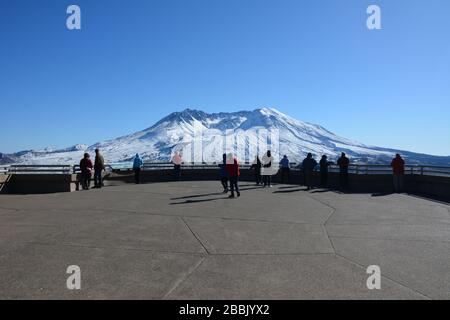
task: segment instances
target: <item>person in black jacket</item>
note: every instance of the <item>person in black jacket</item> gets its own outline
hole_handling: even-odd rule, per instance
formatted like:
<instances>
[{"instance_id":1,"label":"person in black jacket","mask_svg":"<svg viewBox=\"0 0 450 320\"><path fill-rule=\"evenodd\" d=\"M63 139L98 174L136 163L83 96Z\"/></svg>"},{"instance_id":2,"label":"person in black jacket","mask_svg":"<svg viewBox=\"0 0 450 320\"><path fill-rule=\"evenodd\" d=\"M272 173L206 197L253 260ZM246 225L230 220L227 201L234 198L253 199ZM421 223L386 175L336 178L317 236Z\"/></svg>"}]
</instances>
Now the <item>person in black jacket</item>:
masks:
<instances>
[{"instance_id":1,"label":"person in black jacket","mask_svg":"<svg viewBox=\"0 0 450 320\"><path fill-rule=\"evenodd\" d=\"M326 155L323 155L319 163L320 165L320 183L321 187L327 187L328 183L328 167L334 163L329 161L328 160Z\"/></svg>"},{"instance_id":2,"label":"person in black jacket","mask_svg":"<svg viewBox=\"0 0 450 320\"><path fill-rule=\"evenodd\" d=\"M103 155L101 154L99 149L95 149L95 155L96 153L94 164L94 182L95 188L102 188L103 184L102 177L102 173L105 169L105 163Z\"/></svg>"},{"instance_id":3,"label":"person in black jacket","mask_svg":"<svg viewBox=\"0 0 450 320\"><path fill-rule=\"evenodd\" d=\"M223 189L223 193L228 193L229 188L228 187L228 174L226 166L226 154L223 154L223 160L221 164L219 164L220 172L220 177L222 186L224 190Z\"/></svg>"},{"instance_id":4,"label":"person in black jacket","mask_svg":"<svg viewBox=\"0 0 450 320\"><path fill-rule=\"evenodd\" d=\"M262 164L258 156L257 155L251 167L251 169L254 169L255 171L255 179L256 185L260 185L262 181L261 176L261 170Z\"/></svg>"},{"instance_id":5,"label":"person in black jacket","mask_svg":"<svg viewBox=\"0 0 450 320\"><path fill-rule=\"evenodd\" d=\"M312 154L308 153L307 157L303 160L302 165L303 170L305 179L305 185L307 186L307 190L311 190L312 188L312 173L317 165L317 163L315 159L313 159Z\"/></svg>"},{"instance_id":6,"label":"person in black jacket","mask_svg":"<svg viewBox=\"0 0 450 320\"><path fill-rule=\"evenodd\" d=\"M340 168L340 187L343 189L347 189L348 187L348 171L350 162L348 156L347 158L345 153L342 153L340 158L338 159L337 164Z\"/></svg>"}]
</instances>

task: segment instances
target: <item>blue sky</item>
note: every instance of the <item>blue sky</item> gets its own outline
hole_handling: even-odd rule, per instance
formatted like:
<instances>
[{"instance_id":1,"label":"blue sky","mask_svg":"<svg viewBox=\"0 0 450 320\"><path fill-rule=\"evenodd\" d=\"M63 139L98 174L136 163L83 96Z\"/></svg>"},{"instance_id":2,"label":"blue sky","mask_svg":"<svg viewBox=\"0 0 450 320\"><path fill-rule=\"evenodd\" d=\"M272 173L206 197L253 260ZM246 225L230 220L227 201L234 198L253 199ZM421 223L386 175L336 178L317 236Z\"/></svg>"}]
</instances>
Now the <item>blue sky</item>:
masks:
<instances>
[{"instance_id":1,"label":"blue sky","mask_svg":"<svg viewBox=\"0 0 450 320\"><path fill-rule=\"evenodd\" d=\"M1 0L0 5L0 112L3 118L0 127L0 153L50 146L64 147L79 143L89 144L147 128L166 114L189 107L214 112L274 107L298 119L319 124L340 135L368 144L440 155L450 155L450 24L448 20L450 0L387 1L383 0L309 0L141 0L71 0ZM69 31L66 27L66 7L71 4L80 5L82 12L82 31ZM369 31L366 26L368 4L378 4L382 10L382 30Z\"/></svg>"}]
</instances>

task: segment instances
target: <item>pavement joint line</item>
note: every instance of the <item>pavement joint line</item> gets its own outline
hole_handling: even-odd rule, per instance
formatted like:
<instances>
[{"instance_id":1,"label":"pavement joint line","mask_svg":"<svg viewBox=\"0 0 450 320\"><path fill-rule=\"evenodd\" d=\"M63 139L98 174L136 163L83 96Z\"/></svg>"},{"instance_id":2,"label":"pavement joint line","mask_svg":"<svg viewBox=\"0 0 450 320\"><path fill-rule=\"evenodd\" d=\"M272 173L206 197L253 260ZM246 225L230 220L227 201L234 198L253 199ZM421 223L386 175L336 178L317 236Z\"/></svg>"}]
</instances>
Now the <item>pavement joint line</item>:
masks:
<instances>
[{"instance_id":1,"label":"pavement joint line","mask_svg":"<svg viewBox=\"0 0 450 320\"><path fill-rule=\"evenodd\" d=\"M188 269L187 273L176 280L171 288L163 295L162 300L166 300L175 290L193 274L202 264L206 259L206 257L202 257L194 266Z\"/></svg>"},{"instance_id":2,"label":"pavement joint line","mask_svg":"<svg viewBox=\"0 0 450 320\"><path fill-rule=\"evenodd\" d=\"M182 220L187 228L199 243L202 247L206 254L210 254L210 253L206 247L195 233L191 228L187 222L183 217L179 218Z\"/></svg>"},{"instance_id":3,"label":"pavement joint line","mask_svg":"<svg viewBox=\"0 0 450 320\"><path fill-rule=\"evenodd\" d=\"M145 215L154 216L174 217L183 218L192 218L215 219L231 220L240 221L256 222L273 223L287 224L310 225L324 225L321 223L299 222L282 220L269 220L237 218L230 217L214 216L206 216L188 215L168 214L156 213L145 211L126 210L110 209L106 209L91 208L87 209L82 209L86 211L107 212L113 212L129 214ZM62 208L64 209L59 209L41 210L44 211L51 211L56 212L60 211L64 212L78 212L81 210L77 210L68 208ZM35 209L20 209L16 211L30 212L37 211Z\"/></svg>"},{"instance_id":4,"label":"pavement joint line","mask_svg":"<svg viewBox=\"0 0 450 320\"><path fill-rule=\"evenodd\" d=\"M45 227L54 228L59 227L62 225L50 224L22 224L10 223L4 224L6 223L0 223L0 227ZM0 236L1 238L1 234Z\"/></svg>"},{"instance_id":5,"label":"pavement joint line","mask_svg":"<svg viewBox=\"0 0 450 320\"><path fill-rule=\"evenodd\" d=\"M434 300L434 299L426 294L425 294L418 290L407 286L397 280L390 278L392 277L386 276L387 275L383 274L380 276L398 285L414 292L419 295L420 295L429 300ZM336 252L335 256L340 258L350 263L360 267L365 271L368 266L363 265L344 256Z\"/></svg>"},{"instance_id":6,"label":"pavement joint line","mask_svg":"<svg viewBox=\"0 0 450 320\"><path fill-rule=\"evenodd\" d=\"M331 238L328 233L328 231L325 224L321 226L323 227L321 228L323 228L327 238L330 243L332 249L335 254L336 254L336 250L333 242Z\"/></svg>"},{"instance_id":7,"label":"pavement joint line","mask_svg":"<svg viewBox=\"0 0 450 320\"><path fill-rule=\"evenodd\" d=\"M250 256L248 257L257 256L278 256L298 257L307 256L333 256L336 254L333 252L325 253L316 252L318 253L212 253L207 256Z\"/></svg>"},{"instance_id":8,"label":"pavement joint line","mask_svg":"<svg viewBox=\"0 0 450 320\"><path fill-rule=\"evenodd\" d=\"M323 224L325 226L326 226L333 216L337 211L337 209L333 209L332 211L326 220Z\"/></svg>"},{"instance_id":9,"label":"pavement joint line","mask_svg":"<svg viewBox=\"0 0 450 320\"><path fill-rule=\"evenodd\" d=\"M450 240L433 240L413 239L396 239L386 238L368 237L340 236L331 236L331 238L335 238L352 239L364 239L371 240L390 241L409 242L425 242L427 243L446 242L444 243L449 242L450 244Z\"/></svg>"},{"instance_id":10,"label":"pavement joint line","mask_svg":"<svg viewBox=\"0 0 450 320\"><path fill-rule=\"evenodd\" d=\"M26 245L51 246L56 247L62 246L63 247L73 247L91 249L109 249L116 250L135 251L139 251L152 253L169 254L191 255L198 256L205 256L206 253L198 252L171 251L163 250L156 250L141 248L123 247L103 246L85 245L81 244L65 243L51 243L28 241L24 241L19 244Z\"/></svg>"},{"instance_id":11,"label":"pavement joint line","mask_svg":"<svg viewBox=\"0 0 450 320\"><path fill-rule=\"evenodd\" d=\"M139 251L152 253L169 254L191 255L204 257L205 256L300 256L314 256L333 255L336 253L332 252L303 253L209 253L177 251L156 250L141 248L123 247L101 246L88 245L68 243L52 243L29 241L25 241L17 244L24 245L51 246L54 247L73 247L91 249L109 249L116 250L135 251Z\"/></svg>"},{"instance_id":12,"label":"pavement joint line","mask_svg":"<svg viewBox=\"0 0 450 320\"><path fill-rule=\"evenodd\" d=\"M308 196L312 199L326 206L331 209L331 212L330 212L328 217L324 223L322 224L325 225L326 225L333 215L336 213L337 209L329 204L323 201L316 198L309 193Z\"/></svg>"},{"instance_id":13,"label":"pavement joint line","mask_svg":"<svg viewBox=\"0 0 450 320\"><path fill-rule=\"evenodd\" d=\"M335 223L329 224L326 226L348 226L352 227L356 226L360 226L364 227L365 226L376 227L397 226L429 226L431 227L445 225L450 224L450 222L446 223L447 222L443 222L428 224L407 223L377 223L367 224L356 222L358 223L354 223L338 222L340 223Z\"/></svg>"},{"instance_id":14,"label":"pavement joint line","mask_svg":"<svg viewBox=\"0 0 450 320\"><path fill-rule=\"evenodd\" d=\"M0 210L16 211L21 211L21 209L13 208L0 207Z\"/></svg>"}]
</instances>

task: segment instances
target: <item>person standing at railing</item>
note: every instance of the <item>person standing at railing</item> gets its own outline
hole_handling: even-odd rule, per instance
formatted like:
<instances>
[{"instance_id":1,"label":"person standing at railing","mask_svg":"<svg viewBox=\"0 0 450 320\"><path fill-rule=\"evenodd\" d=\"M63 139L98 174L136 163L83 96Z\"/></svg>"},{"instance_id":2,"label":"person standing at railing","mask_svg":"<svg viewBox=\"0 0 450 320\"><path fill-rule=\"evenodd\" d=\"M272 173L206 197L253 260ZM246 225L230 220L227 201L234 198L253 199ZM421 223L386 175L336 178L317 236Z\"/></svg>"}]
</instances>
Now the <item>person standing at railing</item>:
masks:
<instances>
[{"instance_id":1,"label":"person standing at railing","mask_svg":"<svg viewBox=\"0 0 450 320\"><path fill-rule=\"evenodd\" d=\"M306 158L303 160L302 165L304 175L305 179L305 183L307 187L307 191L312 189L312 174L314 170L314 169L317 165L317 161L313 158L311 153L308 153Z\"/></svg>"},{"instance_id":2,"label":"person standing at railing","mask_svg":"<svg viewBox=\"0 0 450 320\"><path fill-rule=\"evenodd\" d=\"M393 180L394 192L398 193L403 191L404 179L405 166L405 162L400 155L401 154L396 154L396 157L392 160L391 165L393 172Z\"/></svg>"},{"instance_id":3,"label":"person standing at railing","mask_svg":"<svg viewBox=\"0 0 450 320\"><path fill-rule=\"evenodd\" d=\"M94 188L102 188L103 184L102 177L102 173L105 169L105 163L103 155L101 154L99 149L95 149L95 155L96 153L94 164Z\"/></svg>"},{"instance_id":4,"label":"person standing at railing","mask_svg":"<svg viewBox=\"0 0 450 320\"><path fill-rule=\"evenodd\" d=\"M138 153L136 153L133 163L133 170L135 174L135 182L136 184L140 184L140 178L141 168L143 164L143 162Z\"/></svg>"},{"instance_id":5,"label":"person standing at railing","mask_svg":"<svg viewBox=\"0 0 450 320\"><path fill-rule=\"evenodd\" d=\"M92 174L93 164L88 153L84 153L84 157L80 162L81 178L81 182L83 190L88 190L90 186L91 176Z\"/></svg>"},{"instance_id":6,"label":"person standing at railing","mask_svg":"<svg viewBox=\"0 0 450 320\"><path fill-rule=\"evenodd\" d=\"M330 161L329 162L326 155L323 155L319 163L320 165L320 183L321 187L326 188L328 185L328 171L329 165L331 165L334 163Z\"/></svg>"},{"instance_id":7,"label":"person standing at railing","mask_svg":"<svg viewBox=\"0 0 450 320\"><path fill-rule=\"evenodd\" d=\"M219 172L222 186L224 190L223 189L223 193L228 193L228 173L226 167L226 154L223 154L223 160L221 164L219 164Z\"/></svg>"},{"instance_id":8,"label":"person standing at railing","mask_svg":"<svg viewBox=\"0 0 450 320\"><path fill-rule=\"evenodd\" d=\"M261 169L262 165L261 160L260 161L258 154L255 158L255 159L250 168L255 170L254 176L255 174L255 181L258 186L262 183L261 173Z\"/></svg>"},{"instance_id":9,"label":"person standing at railing","mask_svg":"<svg viewBox=\"0 0 450 320\"><path fill-rule=\"evenodd\" d=\"M270 150L268 150L264 155L261 160L262 160L262 167L263 173L262 171L264 187L267 187L272 188L271 183L272 173L271 171L274 159L272 155Z\"/></svg>"},{"instance_id":10,"label":"person standing at railing","mask_svg":"<svg viewBox=\"0 0 450 320\"><path fill-rule=\"evenodd\" d=\"M235 194L234 191L236 191L237 195L237 197L240 197L239 185L239 178L240 174L239 163L238 159L231 153L230 152L227 156L226 163L226 168L228 173L230 184L231 196L230 194L229 198L235 198Z\"/></svg>"},{"instance_id":11,"label":"person standing at railing","mask_svg":"<svg viewBox=\"0 0 450 320\"><path fill-rule=\"evenodd\" d=\"M285 179L285 175L287 177L287 181L289 184L290 180L290 163L288 158L287 155L284 155L282 160L280 161L281 171L281 183L284 183Z\"/></svg>"},{"instance_id":12,"label":"person standing at railing","mask_svg":"<svg viewBox=\"0 0 450 320\"><path fill-rule=\"evenodd\" d=\"M342 153L340 158L338 159L337 164L339 166L340 170L340 187L343 189L347 189L348 187L348 170L350 162L349 158L347 158L345 153Z\"/></svg>"},{"instance_id":13,"label":"person standing at railing","mask_svg":"<svg viewBox=\"0 0 450 320\"><path fill-rule=\"evenodd\" d=\"M180 181L181 179L181 165L183 161L181 155L177 152L175 152L175 153L171 160L174 166L174 177L176 181Z\"/></svg>"}]
</instances>

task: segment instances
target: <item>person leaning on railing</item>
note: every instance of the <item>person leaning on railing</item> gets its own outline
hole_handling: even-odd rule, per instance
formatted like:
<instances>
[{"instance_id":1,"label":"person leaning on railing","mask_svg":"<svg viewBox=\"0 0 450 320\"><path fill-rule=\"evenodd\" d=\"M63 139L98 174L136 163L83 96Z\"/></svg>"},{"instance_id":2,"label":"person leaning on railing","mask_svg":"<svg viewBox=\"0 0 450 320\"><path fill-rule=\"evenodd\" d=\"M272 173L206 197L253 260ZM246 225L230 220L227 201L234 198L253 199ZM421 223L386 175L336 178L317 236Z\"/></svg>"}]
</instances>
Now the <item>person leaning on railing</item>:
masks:
<instances>
[{"instance_id":1,"label":"person leaning on railing","mask_svg":"<svg viewBox=\"0 0 450 320\"><path fill-rule=\"evenodd\" d=\"M102 177L102 173L105 169L105 163L103 155L101 154L99 149L95 149L95 155L96 153L94 164L94 188L102 188L103 184Z\"/></svg>"},{"instance_id":2,"label":"person leaning on railing","mask_svg":"<svg viewBox=\"0 0 450 320\"><path fill-rule=\"evenodd\" d=\"M182 159L181 155L177 152L175 152L175 153L171 160L174 166L174 176L175 180L180 181L181 179L181 165L183 160Z\"/></svg>"},{"instance_id":3,"label":"person leaning on railing","mask_svg":"<svg viewBox=\"0 0 450 320\"><path fill-rule=\"evenodd\" d=\"M343 189L347 189L348 187L348 170L350 162L349 158L347 158L345 153L342 153L340 158L338 159L337 164L339 166L340 174L340 187Z\"/></svg>"},{"instance_id":4,"label":"person leaning on railing","mask_svg":"<svg viewBox=\"0 0 450 320\"><path fill-rule=\"evenodd\" d=\"M404 179L405 166L405 162L400 155L401 154L396 154L396 157L392 160L391 165L393 172L393 180L394 192L398 193L403 191Z\"/></svg>"},{"instance_id":5,"label":"person leaning on railing","mask_svg":"<svg viewBox=\"0 0 450 320\"><path fill-rule=\"evenodd\" d=\"M88 153L85 153L83 158L80 162L81 178L81 182L83 190L88 190L90 186L91 177L93 166L92 162Z\"/></svg>"},{"instance_id":6,"label":"person leaning on railing","mask_svg":"<svg viewBox=\"0 0 450 320\"><path fill-rule=\"evenodd\" d=\"M287 156L288 155L284 155L282 160L278 163L281 167L281 183L284 183L285 181L285 176L287 176L287 182L290 183L290 162Z\"/></svg>"},{"instance_id":7,"label":"person leaning on railing","mask_svg":"<svg viewBox=\"0 0 450 320\"><path fill-rule=\"evenodd\" d=\"M308 153L306 158L303 160L302 165L305 181L305 185L307 186L307 190L311 190L313 188L312 185L312 174L317 164L316 160L313 158L311 153Z\"/></svg>"},{"instance_id":8,"label":"person leaning on railing","mask_svg":"<svg viewBox=\"0 0 450 320\"><path fill-rule=\"evenodd\" d=\"M333 162L329 161L326 155L323 155L319 163L320 165L320 186L324 188L328 186L328 170L329 166L333 164Z\"/></svg>"},{"instance_id":9,"label":"person leaning on railing","mask_svg":"<svg viewBox=\"0 0 450 320\"><path fill-rule=\"evenodd\" d=\"M140 176L141 168L143 164L143 162L138 153L136 153L133 163L133 170L135 174L135 183L138 184L140 183Z\"/></svg>"}]
</instances>

